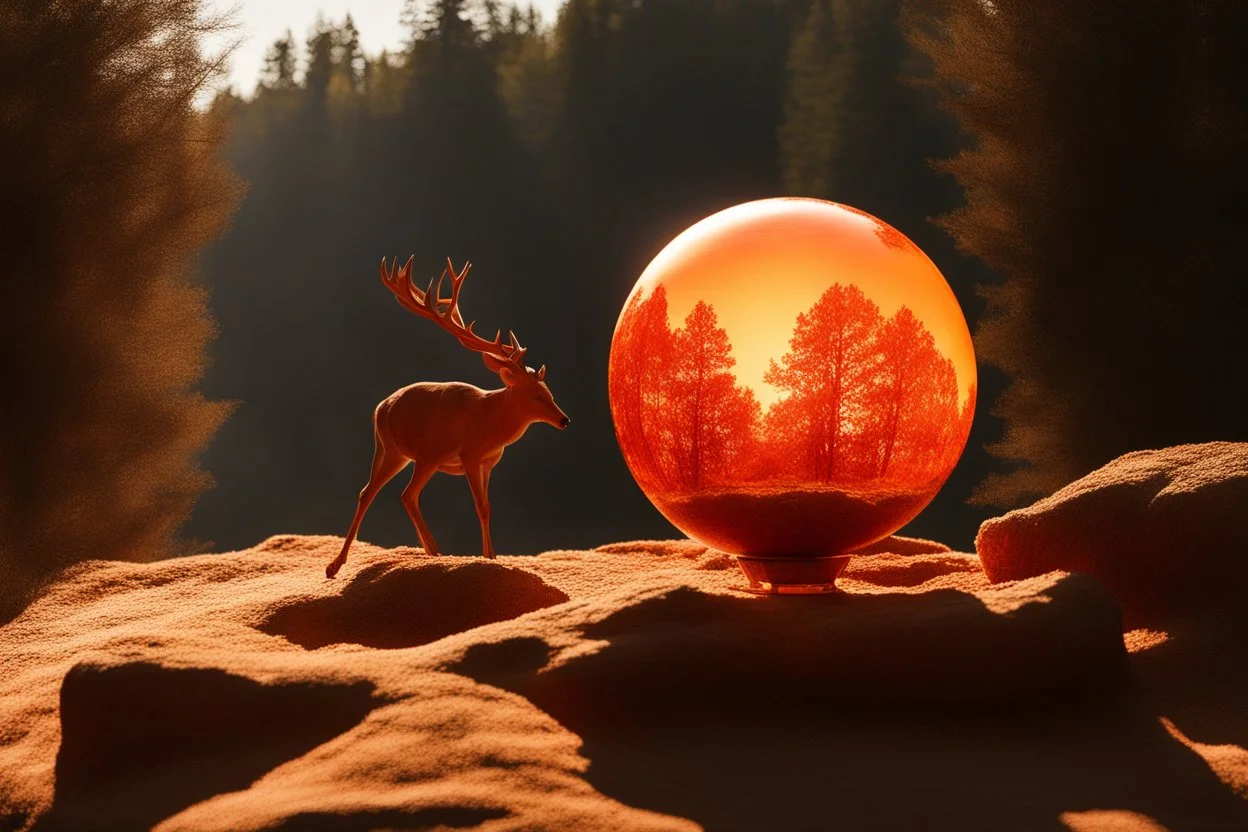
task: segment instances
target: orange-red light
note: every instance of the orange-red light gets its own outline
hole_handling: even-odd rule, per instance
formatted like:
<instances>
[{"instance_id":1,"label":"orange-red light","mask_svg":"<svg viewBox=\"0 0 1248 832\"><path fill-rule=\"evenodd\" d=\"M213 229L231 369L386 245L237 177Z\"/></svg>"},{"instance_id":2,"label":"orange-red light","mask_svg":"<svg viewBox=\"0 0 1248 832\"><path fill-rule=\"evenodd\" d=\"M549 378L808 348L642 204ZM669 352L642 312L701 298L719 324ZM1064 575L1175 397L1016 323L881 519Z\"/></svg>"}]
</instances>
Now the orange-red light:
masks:
<instances>
[{"instance_id":1,"label":"orange-red light","mask_svg":"<svg viewBox=\"0 0 1248 832\"><path fill-rule=\"evenodd\" d=\"M610 402L620 448L635 479L659 511L690 537L742 558L747 573L765 588L830 588L840 567L827 561L894 532L915 517L942 487L965 445L974 409L976 374L971 338L957 300L937 268L911 241L879 219L847 206L813 199L767 199L738 205L699 221L670 242L642 273L618 320L610 355Z\"/></svg>"}]
</instances>

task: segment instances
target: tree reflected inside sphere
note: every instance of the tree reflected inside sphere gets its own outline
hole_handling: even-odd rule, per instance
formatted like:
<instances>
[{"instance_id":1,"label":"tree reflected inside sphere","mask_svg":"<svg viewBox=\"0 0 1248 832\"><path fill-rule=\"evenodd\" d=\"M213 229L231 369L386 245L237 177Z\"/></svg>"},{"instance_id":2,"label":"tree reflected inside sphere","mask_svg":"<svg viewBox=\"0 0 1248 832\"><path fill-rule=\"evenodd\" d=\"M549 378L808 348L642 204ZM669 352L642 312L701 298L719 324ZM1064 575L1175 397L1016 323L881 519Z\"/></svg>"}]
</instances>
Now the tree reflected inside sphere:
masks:
<instances>
[{"instance_id":1,"label":"tree reflected inside sphere","mask_svg":"<svg viewBox=\"0 0 1248 832\"><path fill-rule=\"evenodd\" d=\"M706 218L676 237L646 268L623 307L613 339L610 360L610 401L618 442L633 477L658 510L688 536L717 549L745 557L743 567L761 563L763 585L830 589L838 568L826 560L854 551L903 527L931 501L955 466L968 437L975 402L976 372L969 331L953 293L933 263L906 237L879 219L847 206L813 199L769 199L739 205Z\"/></svg>"}]
</instances>

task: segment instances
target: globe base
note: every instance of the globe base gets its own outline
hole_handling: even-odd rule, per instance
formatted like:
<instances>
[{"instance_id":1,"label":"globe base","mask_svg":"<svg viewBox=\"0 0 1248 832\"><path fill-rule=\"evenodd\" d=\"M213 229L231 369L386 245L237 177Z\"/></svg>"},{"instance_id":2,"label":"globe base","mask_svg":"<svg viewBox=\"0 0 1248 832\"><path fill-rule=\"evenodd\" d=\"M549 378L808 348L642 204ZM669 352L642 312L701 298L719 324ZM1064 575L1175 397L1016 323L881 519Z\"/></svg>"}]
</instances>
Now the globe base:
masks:
<instances>
[{"instance_id":1,"label":"globe base","mask_svg":"<svg viewBox=\"0 0 1248 832\"><path fill-rule=\"evenodd\" d=\"M737 562L749 582L748 586L741 588L751 593L769 595L807 595L840 592L835 583L837 578L847 566L850 555L834 556L776 557L736 556Z\"/></svg>"}]
</instances>

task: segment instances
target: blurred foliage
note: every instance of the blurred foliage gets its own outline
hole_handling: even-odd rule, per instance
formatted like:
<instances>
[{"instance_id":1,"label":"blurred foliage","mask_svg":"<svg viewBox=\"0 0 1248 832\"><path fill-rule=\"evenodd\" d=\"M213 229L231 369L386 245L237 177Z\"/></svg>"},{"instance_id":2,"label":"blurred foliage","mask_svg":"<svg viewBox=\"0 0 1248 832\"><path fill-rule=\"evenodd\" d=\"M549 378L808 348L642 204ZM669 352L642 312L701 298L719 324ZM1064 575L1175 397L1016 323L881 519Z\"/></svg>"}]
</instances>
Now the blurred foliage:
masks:
<instances>
[{"instance_id":1,"label":"blurred foliage","mask_svg":"<svg viewBox=\"0 0 1248 832\"><path fill-rule=\"evenodd\" d=\"M988 477L974 495L978 502L1010 507L1057 488L1128 451L1199 441L1248 439L1242 341L1248 302L1242 252L1247 216L1248 162L1242 150L1248 143L1248 76L1239 71L1248 47L1248 7L1235 3L1164 0L1144 6L1122 0L1094 3L999 0L909 0L905 28L912 42L932 60L943 104L976 140L946 165L965 190L965 205L941 219L960 246L1008 279L986 290L987 311L975 335L979 357L1011 375L1010 385L994 406L1007 431L990 449L1014 468Z\"/></svg>"},{"instance_id":2,"label":"blurred foliage","mask_svg":"<svg viewBox=\"0 0 1248 832\"><path fill-rule=\"evenodd\" d=\"M197 0L67 0L55 4L2 0L0 10L0 199L5 208L0 237L5 267L0 296L6 319L0 333L0 373L6 388L0 403L0 621L14 614L30 591L59 568L86 558L145 560L180 550L174 534L209 479L195 460L227 413L228 404L206 400L195 388L207 363L207 346L213 333L204 291L193 278L197 254L227 223L241 187L219 156L225 135L220 113L200 114L192 104L220 69L220 59L200 53L200 38L224 25L201 15Z\"/></svg>"}]
</instances>

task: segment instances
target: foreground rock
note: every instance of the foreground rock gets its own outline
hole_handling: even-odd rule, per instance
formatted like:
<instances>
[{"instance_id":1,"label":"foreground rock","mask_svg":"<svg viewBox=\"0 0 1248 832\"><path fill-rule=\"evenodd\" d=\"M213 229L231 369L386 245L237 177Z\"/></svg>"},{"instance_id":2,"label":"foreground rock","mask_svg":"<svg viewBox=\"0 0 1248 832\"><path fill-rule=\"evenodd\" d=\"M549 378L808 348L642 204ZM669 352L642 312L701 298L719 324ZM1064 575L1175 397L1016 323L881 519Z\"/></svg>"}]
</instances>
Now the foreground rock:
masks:
<instances>
[{"instance_id":1,"label":"foreground rock","mask_svg":"<svg viewBox=\"0 0 1248 832\"><path fill-rule=\"evenodd\" d=\"M1133 681L1172 737L1200 756L1228 788L1248 798L1248 673L1248 619L1243 612L1243 598L1248 586L1248 444L1218 442L1139 452L1123 456L1035 505L984 523L976 544L988 576L995 580L1020 579L1058 569L1094 574L1121 599L1128 624Z\"/></svg>"},{"instance_id":2,"label":"foreground rock","mask_svg":"<svg viewBox=\"0 0 1248 832\"><path fill-rule=\"evenodd\" d=\"M983 523L975 544L989 578L994 581L1016 580L1059 570L1088 573L1100 579L1122 599L1129 622L1139 623L1208 608L1239 606L1248 581L1248 443L1216 442L1127 454L1033 505Z\"/></svg>"},{"instance_id":3,"label":"foreground rock","mask_svg":"<svg viewBox=\"0 0 1248 832\"><path fill-rule=\"evenodd\" d=\"M1095 579L1058 572L991 587L974 557L918 540L887 543L850 563L839 597L759 598L737 591L742 579L729 558L687 541L649 541L486 562L360 545L337 581L322 578L339 538L279 537L244 552L145 564L94 562L78 567L0 634L0 828L201 830L439 828L496 830L893 829L1117 829L1125 816L1161 828L1248 829L1232 765L1214 772L1176 725L1163 724L1131 687L1116 601Z\"/></svg>"}]
</instances>

